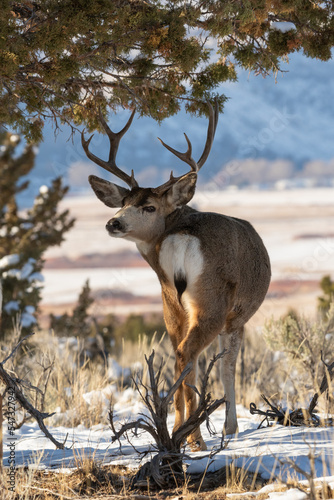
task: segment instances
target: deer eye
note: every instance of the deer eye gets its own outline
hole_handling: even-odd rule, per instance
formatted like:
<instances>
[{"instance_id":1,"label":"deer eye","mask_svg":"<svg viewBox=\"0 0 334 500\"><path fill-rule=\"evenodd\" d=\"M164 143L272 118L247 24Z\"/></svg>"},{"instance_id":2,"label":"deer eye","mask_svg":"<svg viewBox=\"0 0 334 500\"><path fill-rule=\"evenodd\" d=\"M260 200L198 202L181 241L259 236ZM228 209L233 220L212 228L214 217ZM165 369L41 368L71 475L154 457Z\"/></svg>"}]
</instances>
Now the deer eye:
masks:
<instances>
[{"instance_id":1,"label":"deer eye","mask_svg":"<svg viewBox=\"0 0 334 500\"><path fill-rule=\"evenodd\" d=\"M145 211L151 213L155 211L157 209L153 206L145 206L147 207L143 207L143 211Z\"/></svg>"}]
</instances>

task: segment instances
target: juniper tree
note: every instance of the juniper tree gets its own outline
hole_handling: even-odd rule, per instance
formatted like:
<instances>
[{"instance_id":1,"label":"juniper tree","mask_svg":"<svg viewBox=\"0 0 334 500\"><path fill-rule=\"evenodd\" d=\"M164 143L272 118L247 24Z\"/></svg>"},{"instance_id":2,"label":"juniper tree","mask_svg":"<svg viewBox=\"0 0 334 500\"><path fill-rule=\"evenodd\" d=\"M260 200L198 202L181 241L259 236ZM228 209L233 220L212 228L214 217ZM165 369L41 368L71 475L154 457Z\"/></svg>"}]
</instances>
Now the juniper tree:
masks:
<instances>
[{"instance_id":1,"label":"juniper tree","mask_svg":"<svg viewBox=\"0 0 334 500\"><path fill-rule=\"evenodd\" d=\"M74 308L71 315L65 313L57 317L56 315L50 314L50 327L58 336L69 336L88 337L92 332L92 328L91 319L88 312L89 308L94 301L91 295L91 291L89 283L87 279L79 295L77 303Z\"/></svg>"},{"instance_id":2,"label":"juniper tree","mask_svg":"<svg viewBox=\"0 0 334 500\"><path fill-rule=\"evenodd\" d=\"M14 134L2 131L0 136L0 276L3 288L3 306L0 336L12 327L13 318L19 313L24 330L37 323L36 314L41 297L43 258L44 252L51 246L58 245L62 242L64 234L73 226L74 220L70 218L68 211L59 212L59 204L69 188L63 186L60 178L53 180L51 187L42 186L31 207L22 211L18 211L18 195L28 188L29 182L22 179L34 168L35 153L32 145L28 145L18 154L20 137Z\"/></svg>"},{"instance_id":3,"label":"juniper tree","mask_svg":"<svg viewBox=\"0 0 334 500\"><path fill-rule=\"evenodd\" d=\"M96 116L92 111L99 104L103 112L108 104L115 111L119 106L132 107L135 103L140 114L149 114L159 120L176 113L182 99L187 99L187 110L205 112L204 99L212 97L220 84L228 80L236 80L236 66L265 75L280 70L280 62L290 54L299 51L310 57L329 60L334 41L333 1L326 0L251 0L243 2L232 0L79 0L75 2L54 0L16 1L3 0L1 4L0 33L0 121L20 130L30 139L41 139L44 120L50 115L55 122L88 123L91 129L97 126ZM225 97L220 94L219 101L222 108ZM278 23L286 23L283 31Z\"/></svg>"},{"instance_id":4,"label":"juniper tree","mask_svg":"<svg viewBox=\"0 0 334 500\"><path fill-rule=\"evenodd\" d=\"M334 302L334 282L328 274L321 279L320 286L323 292L322 296L318 297L318 309L322 316L326 318L331 306Z\"/></svg>"}]
</instances>

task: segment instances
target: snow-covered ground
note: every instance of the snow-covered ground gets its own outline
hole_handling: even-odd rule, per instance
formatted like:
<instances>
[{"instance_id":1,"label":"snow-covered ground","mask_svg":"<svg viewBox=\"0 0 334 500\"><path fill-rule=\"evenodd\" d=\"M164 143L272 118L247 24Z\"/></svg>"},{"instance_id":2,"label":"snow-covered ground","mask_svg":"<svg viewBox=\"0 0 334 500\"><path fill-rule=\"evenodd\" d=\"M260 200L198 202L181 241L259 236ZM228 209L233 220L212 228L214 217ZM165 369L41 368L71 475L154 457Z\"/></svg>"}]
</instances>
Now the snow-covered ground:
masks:
<instances>
[{"instance_id":1,"label":"snow-covered ground","mask_svg":"<svg viewBox=\"0 0 334 500\"><path fill-rule=\"evenodd\" d=\"M35 421L23 424L19 429L14 430L8 426L6 420L3 425L3 440L4 446L3 463L9 473L9 466L14 464L14 471L23 466L33 469L67 473L79 467L87 458L106 465L121 465L135 471L156 453L152 437L145 432L129 433L128 438L122 437L120 442L111 443L112 431L106 422L111 400L113 405L114 423L117 430L124 422L135 421L140 417L145 419L149 414L138 392L131 387L120 390L119 380L126 378L129 369L122 369L115 359L109 359L108 368L109 384L97 389L81 394L82 403L99 414L102 423L88 428L81 424L75 427L60 425L65 421L70 422L76 413L75 407L61 414L60 408L50 408L55 411L54 415L44 421L56 441L65 442L65 450L57 449L44 435ZM282 497L282 485L294 481L308 485L308 481L313 467L312 479L321 485L326 483L334 489L334 427L286 427L279 425L259 428L262 417L251 414L248 409L238 404L237 409L239 432L236 436L228 436L221 450L221 442L222 431L225 419L225 408L219 408L210 418L210 433L205 423L200 427L209 451L195 453L185 449L187 456L184 460L189 473L214 472L228 465L244 469L271 483L252 495L276 500ZM306 499L308 495L291 486L284 492L283 499ZM175 417L172 412L168 417L168 428L171 433ZM132 369L141 371L141 365L137 363ZM14 419L19 422L22 416L17 412Z\"/></svg>"},{"instance_id":2,"label":"snow-covered ground","mask_svg":"<svg viewBox=\"0 0 334 500\"><path fill-rule=\"evenodd\" d=\"M212 457L209 452L220 446L221 431L224 420L224 410L218 410L212 417L212 423L218 434L210 436L204 424L202 428L203 436L208 446L208 452L188 453L192 458L186 461L189 472L214 471L233 462L235 466L260 474L263 479L276 481L276 486L266 487L261 490L260 494L268 493L271 499L281 498L281 493L272 493L281 483L295 477L303 481L306 477L291 466L290 459L301 470L308 474L310 473L310 453L315 459L315 477L328 483L334 489L334 428L315 428L295 427L289 428L277 425L272 427L258 429L259 420L242 407L238 407L239 421L239 434L230 439L226 448ZM66 450L56 450L52 443L44 437L36 423L24 424L21 429L15 432L15 458L17 467L24 465L46 469L65 471L76 466L80 457L92 458L105 464L119 464L136 469L141 465L139 453L151 449L154 454L151 437L144 433L131 438L134 448L125 439L121 440L121 449L118 443L111 444L111 430L106 426L98 425L88 429L82 426L74 428L57 427L49 428L55 438L61 441L67 437ZM121 419L138 419L138 413L145 410L133 392L133 402L126 405L122 403L116 407L116 422L119 426ZM9 444L13 442L13 436L8 435L4 427L4 463L6 466L10 453ZM299 492L293 488L289 493L285 492L284 498L302 499L308 497ZM174 416L170 415L169 426L171 430ZM126 415L123 414L126 406ZM202 455L203 459L197 459Z\"/></svg>"},{"instance_id":3,"label":"snow-covered ground","mask_svg":"<svg viewBox=\"0 0 334 500\"><path fill-rule=\"evenodd\" d=\"M160 286L157 278L154 272L149 268L101 268L91 269L84 268L80 269L68 269L46 270L43 273L45 277L46 285L43 295L44 302L48 304L67 303L77 301L78 293L89 275L90 285L92 290L102 289L129 292L137 296L156 296L160 294Z\"/></svg>"}]
</instances>

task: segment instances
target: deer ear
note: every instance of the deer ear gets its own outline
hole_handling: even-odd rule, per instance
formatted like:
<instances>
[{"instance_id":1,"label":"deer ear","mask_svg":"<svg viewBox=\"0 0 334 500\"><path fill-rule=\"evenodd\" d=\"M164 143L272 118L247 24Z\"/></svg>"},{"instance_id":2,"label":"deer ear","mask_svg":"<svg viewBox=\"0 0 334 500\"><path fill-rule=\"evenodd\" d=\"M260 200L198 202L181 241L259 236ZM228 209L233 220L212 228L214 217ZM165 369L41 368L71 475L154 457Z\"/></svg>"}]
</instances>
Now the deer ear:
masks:
<instances>
[{"instance_id":1,"label":"deer ear","mask_svg":"<svg viewBox=\"0 0 334 500\"><path fill-rule=\"evenodd\" d=\"M196 173L192 172L182 177L174 184L169 188L166 194L168 203L176 208L187 204L191 200L194 195L196 186L197 177Z\"/></svg>"},{"instance_id":2,"label":"deer ear","mask_svg":"<svg viewBox=\"0 0 334 500\"><path fill-rule=\"evenodd\" d=\"M103 203L109 207L113 208L117 208L122 207L124 198L127 196L130 191L127 189L100 178L93 175L90 175L88 178L90 184L96 195Z\"/></svg>"}]
</instances>

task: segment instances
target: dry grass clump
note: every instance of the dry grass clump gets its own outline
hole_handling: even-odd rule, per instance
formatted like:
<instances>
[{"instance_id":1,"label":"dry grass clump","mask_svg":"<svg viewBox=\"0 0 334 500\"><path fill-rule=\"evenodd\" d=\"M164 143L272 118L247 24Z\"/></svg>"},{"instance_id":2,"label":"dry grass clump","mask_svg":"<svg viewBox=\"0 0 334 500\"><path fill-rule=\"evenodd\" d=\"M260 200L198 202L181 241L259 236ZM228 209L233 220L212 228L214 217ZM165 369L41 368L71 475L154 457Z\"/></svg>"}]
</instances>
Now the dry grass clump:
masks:
<instances>
[{"instance_id":1,"label":"dry grass clump","mask_svg":"<svg viewBox=\"0 0 334 500\"><path fill-rule=\"evenodd\" d=\"M59 425L75 426L81 423L88 427L101 422L101 412L96 406L89 408L82 395L97 388L105 387L109 383L106 375L106 371L101 363L94 363L82 358L82 350L79 338L75 350L71 345L71 339L60 346L59 339L50 333L38 332L27 342L23 344L8 368L20 379L24 381L25 395L34 406L40 411L56 412L55 416L48 420L47 424L53 423ZM19 331L10 344L15 344L15 339L19 338ZM7 342L2 352L9 350ZM27 415L21 418L28 419Z\"/></svg>"},{"instance_id":2,"label":"dry grass clump","mask_svg":"<svg viewBox=\"0 0 334 500\"><path fill-rule=\"evenodd\" d=\"M265 324L264 336L268 344L274 353L275 363L271 369L276 372L279 382L276 389L281 389L293 406L303 404L311 398L314 393L319 391L324 372L324 362L329 364L333 361L334 343L334 305L333 303L327 315L312 320L299 314L292 310L285 316L278 320L272 319ZM333 391L329 391L329 398L323 398L321 403L325 403L322 410L330 413L334 407L334 400L330 395ZM264 390L265 394L269 392Z\"/></svg>"},{"instance_id":3,"label":"dry grass clump","mask_svg":"<svg viewBox=\"0 0 334 500\"><path fill-rule=\"evenodd\" d=\"M78 467L70 473L68 470L56 472L24 468L17 470L16 481L16 491L12 494L4 489L0 495L0 499L3 500L12 498L16 500L49 500L59 498L65 499L70 498L91 498L112 495L122 496L129 499L129 493L128 489L130 473L124 469L118 466L105 466L89 458L82 457L78 462ZM6 485L5 471L0 478L3 485Z\"/></svg>"},{"instance_id":4,"label":"dry grass clump","mask_svg":"<svg viewBox=\"0 0 334 500\"><path fill-rule=\"evenodd\" d=\"M108 399L115 393L119 394L133 382L129 377L125 381L122 377L115 379L109 377L107 358L101 356L96 359L90 359L85 354L83 340L70 337L61 339L49 332L42 331L37 333L22 344L14 357L6 365L7 369L19 379L24 381L24 389L25 397L40 411L55 412L55 415L47 420L46 425L61 425L73 427L81 424L88 428L101 423L108 424L107 417L109 409ZM143 335L137 345L130 342L124 343L121 356L117 358L118 364L128 371L128 367L133 363L145 366L145 354L154 348L157 353L157 365L161 360L163 355L168 351L166 338L159 341L154 337L150 339ZM18 343L21 333L20 328L16 327L11 338L0 342L0 360L5 358ZM172 363L166 362L163 375L167 381L167 386L172 384ZM93 391L103 391L102 397L93 397L93 403L89 404L89 399L83 396ZM18 425L30 419L30 415L18 413ZM145 370L143 374L144 380L146 376Z\"/></svg>"},{"instance_id":5,"label":"dry grass clump","mask_svg":"<svg viewBox=\"0 0 334 500\"><path fill-rule=\"evenodd\" d=\"M83 397L85 393L104 389L111 385L120 393L132 381L120 379L112 381L108 376L107 360L102 357L92 360L84 356L82 340L73 338L61 339L49 332L42 331L37 333L21 346L15 357L7 366L20 379L28 380L31 386L39 387L38 393L27 385L24 394L39 411L56 412L56 414L45 423L52 425L76 426L81 423L87 427L107 422L107 410L105 402L96 400L93 405L88 404ZM236 391L239 402L248 405L251 401L260 402L260 395L269 384L269 375L266 371L267 359L269 365L271 355L264 344L258 341L258 333L248 333L241 352L236 381ZM120 366L125 369L137 362L143 366L143 383L147 382L147 372L145 368L145 354L154 350L156 354L155 361L157 367L164 359L163 377L167 391L173 385L175 357L170 341L167 335L159 339L141 335L138 344L126 340L119 355L115 358ZM217 341L200 357L199 378L203 376L213 354L220 351ZM214 368L208 389L217 397L224 394L218 366ZM17 343L21 333L18 326L10 339L1 342L1 358L5 357ZM275 372L272 368L268 371L271 378Z\"/></svg>"},{"instance_id":6,"label":"dry grass clump","mask_svg":"<svg viewBox=\"0 0 334 500\"><path fill-rule=\"evenodd\" d=\"M82 424L89 428L94 425L101 423L101 419L103 415L103 410L102 401L96 401L94 405L88 405L83 396L86 393L106 387L110 382L108 379L106 371L101 364L95 363L86 358L82 363L80 349L73 353L67 345L62 352L56 351L54 359L54 367L50 378L50 382L46 397L46 406L58 412L52 420L59 425L75 426Z\"/></svg>"},{"instance_id":7,"label":"dry grass clump","mask_svg":"<svg viewBox=\"0 0 334 500\"><path fill-rule=\"evenodd\" d=\"M169 500L177 498L184 500L222 500L228 494L244 494L248 491L258 491L264 483L259 476L241 469L236 468L233 464L213 473L207 473L208 483L202 482L192 487L185 481L183 486L165 490L155 489L152 485L148 484L145 489L131 488L131 480L134 472L119 466L102 465L92 457L77 456L77 468L72 471L65 470L56 472L39 470L32 468L22 468L17 470L15 494L4 490L0 491L0 500L7 500L11 499L20 500L27 500L84 499L100 498L104 500L121 499L144 500L144 499ZM0 475L0 484L5 485L5 472ZM207 484L211 485L208 489Z\"/></svg>"},{"instance_id":8,"label":"dry grass clump","mask_svg":"<svg viewBox=\"0 0 334 500\"><path fill-rule=\"evenodd\" d=\"M138 342L134 343L128 340L123 342L122 349L117 359L120 365L124 367L127 367L139 361L145 369L146 367L145 356L154 350L155 354L155 359L154 366L157 367L161 365L163 359L163 370L162 374L164 378L167 390L174 384L174 373L175 357L171 342L167 334L165 334L160 339L154 334L152 338L145 335L140 335ZM143 383L148 383L148 373L146 369L143 372Z\"/></svg>"}]
</instances>

